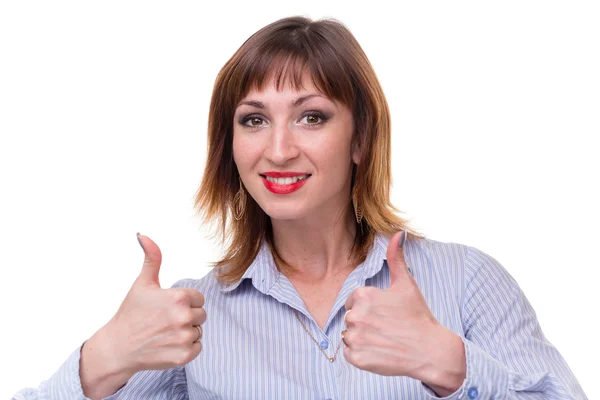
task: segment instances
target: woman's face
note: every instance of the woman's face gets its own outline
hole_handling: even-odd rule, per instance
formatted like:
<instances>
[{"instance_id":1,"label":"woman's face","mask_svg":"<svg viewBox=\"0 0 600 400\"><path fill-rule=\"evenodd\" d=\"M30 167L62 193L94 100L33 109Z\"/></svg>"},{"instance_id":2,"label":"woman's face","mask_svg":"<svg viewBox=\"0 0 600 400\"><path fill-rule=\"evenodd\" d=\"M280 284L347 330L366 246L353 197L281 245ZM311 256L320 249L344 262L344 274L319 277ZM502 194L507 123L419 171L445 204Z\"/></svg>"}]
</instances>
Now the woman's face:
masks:
<instances>
[{"instance_id":1,"label":"woman's face","mask_svg":"<svg viewBox=\"0 0 600 400\"><path fill-rule=\"evenodd\" d=\"M352 165L359 162L359 153L352 151L353 120L350 108L324 96L313 85L309 75L305 73L302 88L297 92L288 85L277 91L272 78L262 91L252 90L238 105L234 115L233 156L244 186L259 205L272 219L297 220L309 217L319 218L338 214L349 203Z\"/></svg>"}]
</instances>

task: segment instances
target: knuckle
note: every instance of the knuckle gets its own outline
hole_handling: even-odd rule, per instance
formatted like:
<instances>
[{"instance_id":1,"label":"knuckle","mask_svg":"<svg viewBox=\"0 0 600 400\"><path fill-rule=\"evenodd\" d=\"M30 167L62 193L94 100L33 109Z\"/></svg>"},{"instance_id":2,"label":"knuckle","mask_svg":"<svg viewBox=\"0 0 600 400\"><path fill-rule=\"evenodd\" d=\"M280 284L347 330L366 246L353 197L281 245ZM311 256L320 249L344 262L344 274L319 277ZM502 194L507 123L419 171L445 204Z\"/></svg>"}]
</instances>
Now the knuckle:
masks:
<instances>
[{"instance_id":1,"label":"knuckle","mask_svg":"<svg viewBox=\"0 0 600 400\"><path fill-rule=\"evenodd\" d=\"M192 356L191 352L189 349L185 349L178 353L176 357L175 358L175 364L179 366L183 366L188 363L193 359Z\"/></svg>"},{"instance_id":2,"label":"knuckle","mask_svg":"<svg viewBox=\"0 0 600 400\"><path fill-rule=\"evenodd\" d=\"M353 345L356 346L360 344L359 337L361 336L357 334L356 331L352 330L353 331L349 331L346 335L346 343L347 341L349 345Z\"/></svg>"},{"instance_id":3,"label":"knuckle","mask_svg":"<svg viewBox=\"0 0 600 400\"><path fill-rule=\"evenodd\" d=\"M181 350L175 359L175 364L179 366L183 366L194 360L198 356L202 349L202 345L200 341L193 346L189 346Z\"/></svg>"},{"instance_id":4,"label":"knuckle","mask_svg":"<svg viewBox=\"0 0 600 400\"><path fill-rule=\"evenodd\" d=\"M353 296L355 301L363 300L365 299L367 294L366 291L364 287L359 287L353 292Z\"/></svg>"},{"instance_id":5,"label":"knuckle","mask_svg":"<svg viewBox=\"0 0 600 400\"><path fill-rule=\"evenodd\" d=\"M351 347L353 345L355 345L354 337L354 333L352 330L348 330L345 334L344 337L344 341L348 347Z\"/></svg>"},{"instance_id":6,"label":"knuckle","mask_svg":"<svg viewBox=\"0 0 600 400\"><path fill-rule=\"evenodd\" d=\"M350 347L349 349L348 347L344 349L344 355L348 362L355 366L359 368L362 364L362 359L361 352L353 351Z\"/></svg>"},{"instance_id":7,"label":"knuckle","mask_svg":"<svg viewBox=\"0 0 600 400\"><path fill-rule=\"evenodd\" d=\"M175 319L177 324L182 325L188 325L192 323L194 317L192 311L188 308L189 309L180 310L177 314L176 318Z\"/></svg>"},{"instance_id":8,"label":"knuckle","mask_svg":"<svg viewBox=\"0 0 600 400\"><path fill-rule=\"evenodd\" d=\"M351 348L349 347L344 347L343 351L344 357L346 360L348 362L353 365L355 364L352 361L353 352Z\"/></svg>"},{"instance_id":9,"label":"knuckle","mask_svg":"<svg viewBox=\"0 0 600 400\"><path fill-rule=\"evenodd\" d=\"M348 331L345 336L345 340L349 345L360 346L364 345L365 342L363 334L355 329Z\"/></svg>"},{"instance_id":10,"label":"knuckle","mask_svg":"<svg viewBox=\"0 0 600 400\"><path fill-rule=\"evenodd\" d=\"M352 325L357 324L360 320L360 315L357 314L360 314L353 309L352 311L347 313L345 320L346 323L350 325Z\"/></svg>"},{"instance_id":11,"label":"knuckle","mask_svg":"<svg viewBox=\"0 0 600 400\"><path fill-rule=\"evenodd\" d=\"M198 294L198 298L200 305L200 307L204 306L205 302L205 298L203 294L199 292L197 292Z\"/></svg>"},{"instance_id":12,"label":"knuckle","mask_svg":"<svg viewBox=\"0 0 600 400\"><path fill-rule=\"evenodd\" d=\"M363 328L369 326L371 320L369 317L369 309L362 306L351 309L353 310L347 314L345 320L347 327L359 328Z\"/></svg>"},{"instance_id":13,"label":"knuckle","mask_svg":"<svg viewBox=\"0 0 600 400\"><path fill-rule=\"evenodd\" d=\"M186 290L178 289L174 289L173 299L176 304L186 305L190 303L189 295Z\"/></svg>"},{"instance_id":14,"label":"knuckle","mask_svg":"<svg viewBox=\"0 0 600 400\"><path fill-rule=\"evenodd\" d=\"M371 301L375 295L376 289L372 287L358 287L354 292L354 296L355 300L364 301Z\"/></svg>"},{"instance_id":15,"label":"knuckle","mask_svg":"<svg viewBox=\"0 0 600 400\"><path fill-rule=\"evenodd\" d=\"M205 310L204 309L200 309L199 314L199 325L203 325L207 318L207 314Z\"/></svg>"},{"instance_id":16,"label":"knuckle","mask_svg":"<svg viewBox=\"0 0 600 400\"><path fill-rule=\"evenodd\" d=\"M177 338L177 343L180 345L184 345L191 344L196 338L193 333L189 330L183 330L178 333Z\"/></svg>"}]
</instances>

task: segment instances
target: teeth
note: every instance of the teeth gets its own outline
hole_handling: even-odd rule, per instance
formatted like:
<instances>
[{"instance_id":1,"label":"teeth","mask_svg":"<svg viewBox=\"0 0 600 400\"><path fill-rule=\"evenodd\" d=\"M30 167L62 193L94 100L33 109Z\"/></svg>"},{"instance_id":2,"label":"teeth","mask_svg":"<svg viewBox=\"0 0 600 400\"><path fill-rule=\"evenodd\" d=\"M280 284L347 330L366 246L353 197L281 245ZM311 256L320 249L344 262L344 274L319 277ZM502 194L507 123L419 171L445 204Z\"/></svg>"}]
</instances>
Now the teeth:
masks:
<instances>
[{"instance_id":1,"label":"teeth","mask_svg":"<svg viewBox=\"0 0 600 400\"><path fill-rule=\"evenodd\" d=\"M309 176L307 175L302 175L304 176L290 177L280 178L276 178L268 176L266 176L266 179L270 182L276 183L282 185L288 185L299 181L305 179Z\"/></svg>"}]
</instances>

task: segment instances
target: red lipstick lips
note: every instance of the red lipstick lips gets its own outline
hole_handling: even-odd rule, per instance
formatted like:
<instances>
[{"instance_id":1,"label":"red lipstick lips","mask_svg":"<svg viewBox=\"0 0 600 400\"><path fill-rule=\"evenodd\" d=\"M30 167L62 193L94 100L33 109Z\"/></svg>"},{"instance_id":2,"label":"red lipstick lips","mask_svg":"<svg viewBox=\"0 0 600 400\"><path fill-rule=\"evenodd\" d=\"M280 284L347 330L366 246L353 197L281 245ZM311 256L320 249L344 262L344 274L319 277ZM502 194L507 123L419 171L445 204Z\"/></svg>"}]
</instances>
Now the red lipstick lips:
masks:
<instances>
[{"instance_id":1,"label":"red lipstick lips","mask_svg":"<svg viewBox=\"0 0 600 400\"><path fill-rule=\"evenodd\" d=\"M261 175L263 183L268 190L275 194L288 194L300 189L306 182L310 178L310 174L303 173L297 172L278 172L270 171ZM293 177L308 176L305 178L292 183L286 184L282 184L270 181L266 179L266 176L274 178L288 178Z\"/></svg>"}]
</instances>

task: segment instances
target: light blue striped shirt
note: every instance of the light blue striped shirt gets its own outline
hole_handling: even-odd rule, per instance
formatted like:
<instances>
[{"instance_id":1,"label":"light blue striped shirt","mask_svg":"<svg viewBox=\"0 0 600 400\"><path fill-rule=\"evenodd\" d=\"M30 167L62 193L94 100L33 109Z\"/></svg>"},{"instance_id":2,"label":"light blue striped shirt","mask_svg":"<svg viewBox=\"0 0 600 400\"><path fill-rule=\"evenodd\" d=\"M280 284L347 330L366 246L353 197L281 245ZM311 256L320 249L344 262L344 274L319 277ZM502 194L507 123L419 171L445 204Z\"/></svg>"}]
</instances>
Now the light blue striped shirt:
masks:
<instances>
[{"instance_id":1,"label":"light blue striped shirt","mask_svg":"<svg viewBox=\"0 0 600 400\"><path fill-rule=\"evenodd\" d=\"M195 399L438 399L434 392L413 378L381 376L357 369L345 360L341 351L334 363L330 363L300 324L291 309L296 310L304 323L328 354L332 356L344 328L344 303L349 294L360 286L372 286L383 289L390 285L389 270L385 261L388 238L379 234L365 261L353 271L345 281L323 330L314 321L291 282L277 270L268 246L264 245L256 258L238 283L227 287L217 282L213 271L200 280L184 279L173 286L194 288L205 294L208 319L203 326L203 350L197 358L185 366L166 370L138 372L123 388L107 399ZM405 256L410 270L436 319L462 338L466 349L467 375L460 389L444 399L588 399L560 354L544 337L532 308L515 281L496 260L475 248L425 239L410 239L405 246ZM23 389L14 399L84 399L79 378L79 347L51 378L36 389Z\"/></svg>"}]
</instances>

